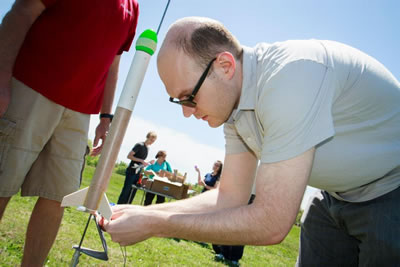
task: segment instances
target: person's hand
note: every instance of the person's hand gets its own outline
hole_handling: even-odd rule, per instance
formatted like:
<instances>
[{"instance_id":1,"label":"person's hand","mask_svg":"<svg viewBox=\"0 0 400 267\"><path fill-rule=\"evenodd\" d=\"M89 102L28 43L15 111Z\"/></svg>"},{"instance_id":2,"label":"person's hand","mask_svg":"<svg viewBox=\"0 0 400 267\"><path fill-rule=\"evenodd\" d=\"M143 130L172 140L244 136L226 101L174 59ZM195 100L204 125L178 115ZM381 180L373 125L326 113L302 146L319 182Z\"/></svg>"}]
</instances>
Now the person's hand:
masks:
<instances>
[{"instance_id":1,"label":"person's hand","mask_svg":"<svg viewBox=\"0 0 400 267\"><path fill-rule=\"evenodd\" d=\"M143 163L142 161L143 166L146 166L151 165L149 163L143 160Z\"/></svg>"},{"instance_id":2,"label":"person's hand","mask_svg":"<svg viewBox=\"0 0 400 267\"><path fill-rule=\"evenodd\" d=\"M11 86L10 79L5 78L1 79L0 77L0 117L2 117L4 115L8 108L11 98Z\"/></svg>"},{"instance_id":3,"label":"person's hand","mask_svg":"<svg viewBox=\"0 0 400 267\"><path fill-rule=\"evenodd\" d=\"M154 158L153 160L150 161L149 164L153 165L155 162Z\"/></svg>"},{"instance_id":4,"label":"person's hand","mask_svg":"<svg viewBox=\"0 0 400 267\"><path fill-rule=\"evenodd\" d=\"M200 171L197 165L194 166L194 167L197 172L199 173Z\"/></svg>"},{"instance_id":5,"label":"person's hand","mask_svg":"<svg viewBox=\"0 0 400 267\"><path fill-rule=\"evenodd\" d=\"M105 142L108 132L110 124L110 120L107 118L103 118L105 119L101 119L99 125L96 127L95 136L93 143L93 147L92 151L90 155L93 156L95 156L101 153L102 148ZM101 143L99 146L99 142L101 139Z\"/></svg>"},{"instance_id":6,"label":"person's hand","mask_svg":"<svg viewBox=\"0 0 400 267\"><path fill-rule=\"evenodd\" d=\"M131 245L140 242L157 235L157 233L152 229L157 229L161 228L157 224L158 219L161 212L149 210L142 206L128 205L118 205L113 207L113 214L110 221L105 221L103 227L110 235L113 242L116 242L123 246Z\"/></svg>"}]
</instances>

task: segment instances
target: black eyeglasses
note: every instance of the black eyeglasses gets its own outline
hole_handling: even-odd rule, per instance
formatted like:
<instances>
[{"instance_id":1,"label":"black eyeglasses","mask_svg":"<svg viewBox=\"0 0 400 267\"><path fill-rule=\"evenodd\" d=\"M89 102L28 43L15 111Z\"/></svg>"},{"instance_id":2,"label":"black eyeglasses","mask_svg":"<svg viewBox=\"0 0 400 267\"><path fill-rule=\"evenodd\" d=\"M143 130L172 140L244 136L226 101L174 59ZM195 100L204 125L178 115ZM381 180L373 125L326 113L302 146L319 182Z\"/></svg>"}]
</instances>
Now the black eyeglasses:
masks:
<instances>
[{"instance_id":1,"label":"black eyeglasses","mask_svg":"<svg viewBox=\"0 0 400 267\"><path fill-rule=\"evenodd\" d=\"M210 61L205 70L201 76L199 80L195 86L194 89L190 95L186 98L182 100L177 99L170 97L169 100L170 102L193 108L194 107L196 107L197 103L192 100L195 98L195 97L201 86L206 78L211 67L213 62L217 59L215 58Z\"/></svg>"}]
</instances>

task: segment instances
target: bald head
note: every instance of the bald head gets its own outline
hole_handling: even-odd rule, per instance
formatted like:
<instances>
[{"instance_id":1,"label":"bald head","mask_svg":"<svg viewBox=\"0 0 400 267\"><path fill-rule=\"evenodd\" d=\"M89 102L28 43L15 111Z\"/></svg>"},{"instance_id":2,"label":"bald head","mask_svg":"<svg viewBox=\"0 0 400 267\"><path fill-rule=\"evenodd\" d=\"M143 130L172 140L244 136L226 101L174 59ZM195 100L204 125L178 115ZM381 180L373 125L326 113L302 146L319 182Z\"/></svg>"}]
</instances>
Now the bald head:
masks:
<instances>
[{"instance_id":1,"label":"bald head","mask_svg":"<svg viewBox=\"0 0 400 267\"><path fill-rule=\"evenodd\" d=\"M184 117L194 116L207 122L212 127L218 127L226 121L239 101L242 82L242 74L241 62L243 49L235 38L220 22L206 18L189 17L178 20L171 25L160 49L157 60L158 73L167 91L173 102L178 103L177 99L191 101L195 106L181 106Z\"/></svg>"},{"instance_id":2,"label":"bald head","mask_svg":"<svg viewBox=\"0 0 400 267\"><path fill-rule=\"evenodd\" d=\"M164 57L166 53L169 53L174 50L177 51L182 51L187 55L194 59L200 66L204 67L218 54L222 52L227 51L233 54L237 60L240 60L242 55L242 48L236 38L218 21L209 18L199 17L187 17L178 20L170 26L159 52L158 56L158 60Z\"/></svg>"}]
</instances>

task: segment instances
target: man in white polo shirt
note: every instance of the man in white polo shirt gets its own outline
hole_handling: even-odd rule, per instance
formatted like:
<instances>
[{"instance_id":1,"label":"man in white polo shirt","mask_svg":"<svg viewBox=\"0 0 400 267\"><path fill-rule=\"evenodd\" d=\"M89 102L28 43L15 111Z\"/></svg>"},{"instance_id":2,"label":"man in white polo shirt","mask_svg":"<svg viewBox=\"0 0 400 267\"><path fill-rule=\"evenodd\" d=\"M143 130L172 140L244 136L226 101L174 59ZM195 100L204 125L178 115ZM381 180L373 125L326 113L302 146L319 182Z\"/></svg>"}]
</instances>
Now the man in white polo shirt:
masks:
<instances>
[{"instance_id":1,"label":"man in white polo shirt","mask_svg":"<svg viewBox=\"0 0 400 267\"><path fill-rule=\"evenodd\" d=\"M169 204L159 205L145 209L133 207L116 207L114 220L105 225L113 240L123 244L132 244L153 236L176 237L225 244L238 244L269 245L281 242L292 227L307 184L322 190L310 203L303 217L298 266L382 265L391 266L400 262L400 208L400 84L382 64L358 50L337 42L316 40L290 41L270 44L260 43L253 48L245 47L219 22L204 18L183 18L171 26L158 55L158 71L172 102L182 105L183 115L205 120L212 127L224 126L226 142L226 155L219 188L190 199ZM246 205L254 178L257 186L256 199L252 205ZM145 231L134 231L139 227Z\"/></svg>"}]
</instances>

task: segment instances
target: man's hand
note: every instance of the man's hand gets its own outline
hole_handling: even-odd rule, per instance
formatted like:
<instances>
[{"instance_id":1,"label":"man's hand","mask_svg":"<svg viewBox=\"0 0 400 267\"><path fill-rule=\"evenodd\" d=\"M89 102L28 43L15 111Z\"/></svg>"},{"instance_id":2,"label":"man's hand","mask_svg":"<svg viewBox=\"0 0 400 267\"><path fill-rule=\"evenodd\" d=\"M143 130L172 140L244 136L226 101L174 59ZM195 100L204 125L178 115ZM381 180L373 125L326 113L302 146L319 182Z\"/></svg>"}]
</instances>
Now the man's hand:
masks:
<instances>
[{"instance_id":1,"label":"man's hand","mask_svg":"<svg viewBox=\"0 0 400 267\"><path fill-rule=\"evenodd\" d=\"M0 85L0 117L2 117L4 115L8 108L10 102L11 96L11 89L9 84L7 85Z\"/></svg>"},{"instance_id":2,"label":"man's hand","mask_svg":"<svg viewBox=\"0 0 400 267\"><path fill-rule=\"evenodd\" d=\"M93 149L90 155L92 156L96 156L101 153L102 148L105 142L106 137L108 133L109 127L111 122L109 118L102 118L100 121L99 125L96 127L95 136L93 143ZM101 143L99 146L99 142L101 139Z\"/></svg>"},{"instance_id":3,"label":"man's hand","mask_svg":"<svg viewBox=\"0 0 400 267\"><path fill-rule=\"evenodd\" d=\"M118 205L113 207L113 214L111 220L104 223L104 229L110 234L112 241L116 242L123 246L131 245L145 240L153 236L157 236L159 234L153 231L158 228L152 226L160 226L160 220L159 220L164 212L148 210L145 207L132 205Z\"/></svg>"}]
</instances>

